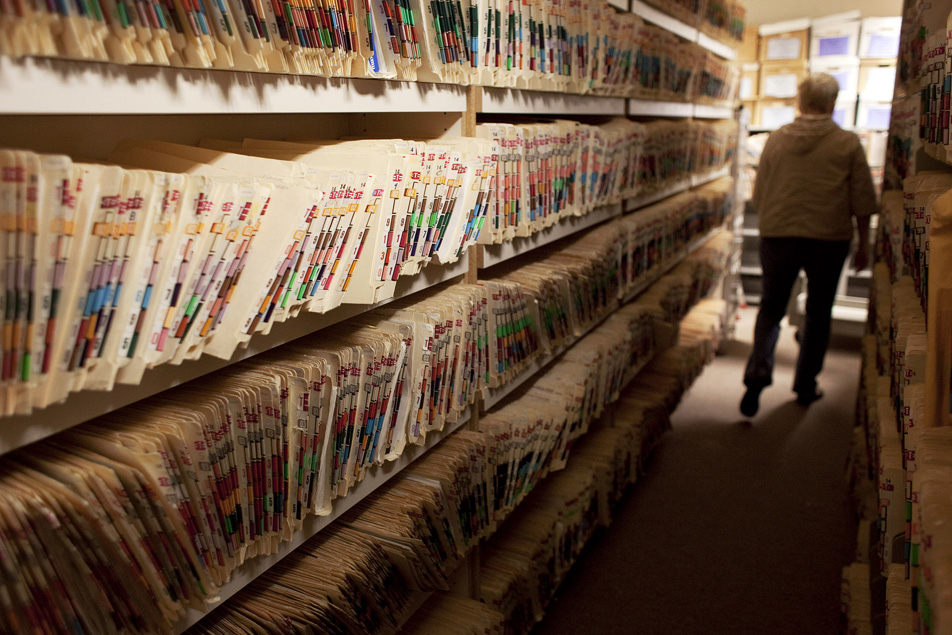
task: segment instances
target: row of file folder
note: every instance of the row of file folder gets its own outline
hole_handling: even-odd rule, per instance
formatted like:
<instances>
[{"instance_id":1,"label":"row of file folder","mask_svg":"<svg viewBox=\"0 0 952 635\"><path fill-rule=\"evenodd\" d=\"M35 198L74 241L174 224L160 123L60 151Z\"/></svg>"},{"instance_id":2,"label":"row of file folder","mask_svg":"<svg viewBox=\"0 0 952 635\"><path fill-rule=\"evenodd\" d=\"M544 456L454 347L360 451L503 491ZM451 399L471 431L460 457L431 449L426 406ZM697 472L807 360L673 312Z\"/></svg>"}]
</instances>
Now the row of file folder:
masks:
<instances>
[{"instance_id":1,"label":"row of file folder","mask_svg":"<svg viewBox=\"0 0 952 635\"><path fill-rule=\"evenodd\" d=\"M870 635L874 633L871 617L873 606L870 588L870 565L866 563L855 562L842 568L840 592L841 610L843 618L842 624L846 632L858 635Z\"/></svg>"},{"instance_id":2,"label":"row of file folder","mask_svg":"<svg viewBox=\"0 0 952 635\"><path fill-rule=\"evenodd\" d=\"M407 632L417 633L421 635L442 635L446 633L455 633L461 635L490 635L506 632L505 620L503 615L477 600L444 594L427 603L415 613L412 621L406 625Z\"/></svg>"},{"instance_id":3,"label":"row of file folder","mask_svg":"<svg viewBox=\"0 0 952 635\"><path fill-rule=\"evenodd\" d=\"M400 141L285 144L265 143L231 152L148 141L123 143L112 158L123 166L76 163L63 156L13 151L1 152L4 284L3 411L22 413L62 400L69 392L82 389L110 390L115 382L139 383L146 368L208 354L227 359L253 335L301 312L325 312L345 302L370 304L392 297L398 277L417 273L427 262L455 262L477 237L492 174L492 143L471 138L426 144Z\"/></svg>"},{"instance_id":4,"label":"row of file folder","mask_svg":"<svg viewBox=\"0 0 952 635\"><path fill-rule=\"evenodd\" d=\"M907 177L903 182L903 193L902 258L907 268L902 269L911 275L915 284L917 294L920 298L923 311L928 312L929 272L932 217L934 216L933 206L939 197L952 189L952 176L941 172L922 172L914 176ZM891 212L884 212L891 217Z\"/></svg>"},{"instance_id":5,"label":"row of file folder","mask_svg":"<svg viewBox=\"0 0 952 635\"><path fill-rule=\"evenodd\" d=\"M745 3L732 0L646 0L647 4L657 7L668 14L691 26L698 27L704 32L718 39L722 39L725 31L728 37L739 42L743 40L743 33L747 9Z\"/></svg>"},{"instance_id":6,"label":"row of file folder","mask_svg":"<svg viewBox=\"0 0 952 635\"><path fill-rule=\"evenodd\" d=\"M949 575L946 569L949 556L949 541L948 520L952 503L948 491L949 459L952 453L948 426L923 429L918 439L917 456L917 468L914 480L918 488L919 499L914 512L920 535L917 575L909 580L910 584L918 590L913 606L914 624L918 623L919 632L939 633L947 629L952 621L952 610L945 589Z\"/></svg>"},{"instance_id":7,"label":"row of file folder","mask_svg":"<svg viewBox=\"0 0 952 635\"><path fill-rule=\"evenodd\" d=\"M694 43L680 44L677 36L599 1L590 6L563 0L504 2L496 0L465 0L461 2L410 0L366 0L358 2L290 2L243 3L232 0L150 3L121 0L98 0L77 5L10 5L0 16L0 53L16 57L27 55L182 67L346 77L363 77L528 88L582 93L592 91L691 100L696 82L706 81L695 71L715 56ZM722 79L736 86L739 75L726 65Z\"/></svg>"},{"instance_id":8,"label":"row of file folder","mask_svg":"<svg viewBox=\"0 0 952 635\"><path fill-rule=\"evenodd\" d=\"M609 364L606 358L622 359L633 353L614 350L645 350L644 365L654 349L630 338L632 328L650 340L657 309L636 303L626 311L582 340L571 350L586 361L580 367L577 360L561 360L530 388L512 401L480 418L477 430L460 430L408 467L382 491L363 501L336 522L335 526L369 536L380 552L362 558L379 557L387 559L379 569L394 567L405 576L400 587L423 592L448 589L456 566L479 540L491 534L544 475L563 466L556 454L567 430L581 431L581 421L593 408L593 401L610 397L611 381L605 375L624 371L621 364ZM275 607L271 623L283 618L298 621L301 609L292 606L282 613L274 589L280 589L289 577L282 565L281 572L269 572L193 628L194 632L214 632L261 605ZM291 564L305 580L314 576L327 579L327 571L316 560L295 557ZM626 475L635 459L611 446L610 453L619 456L619 463L611 472ZM396 616L402 604L392 603L390 597L375 597L375 601ZM361 597L368 591L352 580L348 595ZM321 533L311 543L335 541L337 535ZM578 478L569 472L563 481L572 489ZM316 601L320 603L333 599L316 586L321 595ZM578 381L581 368L583 388L568 388ZM604 471L590 460L591 473ZM367 632L389 632L367 625ZM544 488L553 489L548 479ZM611 430L613 440L620 436Z\"/></svg>"},{"instance_id":9,"label":"row of file folder","mask_svg":"<svg viewBox=\"0 0 952 635\"><path fill-rule=\"evenodd\" d=\"M688 336L676 347L655 358L627 389L622 391L621 398L610 419L612 427L606 422L580 439L565 470L549 477L524 501L480 550L480 600L506 615L509 632L525 634L543 617L545 607L596 528L610 521L612 503L634 479L631 467L648 454L650 441L666 426L670 403L681 398L681 372L677 370L667 385L652 381L655 376L666 375L680 365L662 359L700 359L692 350L702 345L699 339ZM720 328L722 303L715 307L709 305L687 318L694 332L711 334ZM669 393L673 386L678 395Z\"/></svg>"},{"instance_id":10,"label":"row of file folder","mask_svg":"<svg viewBox=\"0 0 952 635\"><path fill-rule=\"evenodd\" d=\"M427 263L454 263L476 242L498 241L538 231L568 214L583 214L626 193L648 190L675 177L683 179L696 164L680 164L663 175L641 174L641 165L670 165L666 152L681 151L691 129L699 139L704 126L675 125L676 135L664 125L648 125L646 139L678 137L677 143L637 144L642 126L615 122L598 126L561 122L513 127L497 138L461 138L426 142L393 140L275 142L249 139L242 142L207 140L199 147L152 141L122 141L111 158L113 165L75 162L64 156L0 150L0 193L3 330L0 394L4 414L23 413L64 400L73 390L110 390L117 383L139 383L148 368L210 355L227 359L256 333L268 333L273 325L304 312L325 312L344 304L371 304L392 298L398 278L417 274ZM519 148L501 154L503 139L519 139ZM730 132L713 123L725 145Z\"/></svg>"},{"instance_id":11,"label":"row of file folder","mask_svg":"<svg viewBox=\"0 0 952 635\"><path fill-rule=\"evenodd\" d=\"M910 603L911 592L909 580L906 578L905 569L902 565L891 565L887 579L886 588L886 635L904 635L914 632L916 627Z\"/></svg>"},{"instance_id":12,"label":"row of file folder","mask_svg":"<svg viewBox=\"0 0 952 635\"><path fill-rule=\"evenodd\" d=\"M496 184L488 200L487 220L479 239L481 243L499 243L517 236L527 236L559 222L562 218L587 214L595 208L658 192L682 181L695 173L709 173L730 164L736 147L737 123L732 121L706 122L649 122L644 124L616 118L599 127L568 121L526 124L489 123L477 125L477 136L494 142L501 148L495 166Z\"/></svg>"},{"instance_id":13,"label":"row of file folder","mask_svg":"<svg viewBox=\"0 0 952 635\"><path fill-rule=\"evenodd\" d=\"M374 467L402 454L405 447L462 416L478 391L507 378L541 349L532 291L511 281L489 280L477 285L454 285L415 300L401 301L242 363L203 379L82 425L7 458L4 470L4 521L12 532L35 527L29 542L2 543L13 570L28 571L31 563L52 558L58 565L34 576L6 579L3 608L17 626L74 623L97 632L167 630L190 608L200 609L244 561L272 554L301 528L307 516L330 513L335 498L344 495ZM653 351L649 315L636 306L620 312L575 349L554 378L543 378L528 392L545 418L521 420L527 413L484 417L478 435L494 449L481 481L470 467L450 479L455 491L483 491L483 512L460 526L457 552L478 537L544 473L614 394L630 364ZM605 297L606 276L619 273L600 254L568 248L565 270L553 265L552 281L560 288L560 310L575 325L595 322L594 298ZM478 456L464 433L443 445ZM32 599L53 587L62 601L38 605ZM443 502L461 516L472 498ZM442 465L439 454L427 454L416 466ZM427 584L442 585L436 564ZM588 369L587 379L578 377L578 368Z\"/></svg>"},{"instance_id":14,"label":"row of file folder","mask_svg":"<svg viewBox=\"0 0 952 635\"><path fill-rule=\"evenodd\" d=\"M857 411L858 438L865 440L866 454L859 462L866 465L868 473L860 476L856 492L863 496L862 478L875 485L877 552L873 564L854 563L854 571L873 571L889 580L886 585L893 590L889 604L896 610L891 632L919 632L911 626L919 623L921 564L923 541L921 513L923 475L919 472L922 435L929 425L925 410L926 387L925 376L927 337L918 284L911 276L901 274L902 266L912 264L911 249L899 254L899 267L890 253L893 230L887 227L881 234L881 252L891 260L875 263L869 305L869 334L864 339L864 351ZM852 589L854 599L846 598L843 610L859 630L868 628L870 580L865 580L863 589L856 588L860 581L845 579L851 572L844 568L844 583ZM907 214L893 209L883 214L889 224L901 219ZM865 533L860 530L858 550L866 541ZM899 278L893 279L893 271L899 271Z\"/></svg>"}]
</instances>

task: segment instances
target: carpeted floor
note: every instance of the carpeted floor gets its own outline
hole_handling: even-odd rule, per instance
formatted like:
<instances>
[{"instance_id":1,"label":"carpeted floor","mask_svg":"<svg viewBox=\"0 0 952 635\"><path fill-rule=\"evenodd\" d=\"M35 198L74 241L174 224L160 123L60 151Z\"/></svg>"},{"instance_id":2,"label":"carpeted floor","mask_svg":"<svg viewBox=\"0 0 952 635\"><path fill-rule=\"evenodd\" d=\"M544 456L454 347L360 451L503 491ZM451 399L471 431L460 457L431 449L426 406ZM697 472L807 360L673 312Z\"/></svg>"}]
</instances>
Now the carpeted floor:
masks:
<instances>
[{"instance_id":1,"label":"carpeted floor","mask_svg":"<svg viewBox=\"0 0 952 635\"><path fill-rule=\"evenodd\" d=\"M564 583L534 635L636 634L641 635L816 635L837 633L841 567L852 560L856 532L844 473L850 449L860 363L858 339L834 338L818 383L826 396L806 409L796 404L790 387L797 348L792 327L786 327L781 336L773 385L762 394L760 412L748 423L739 412L743 369L750 346L754 309L743 310L735 338L694 384L672 417L674 429L665 436L641 480L629 491L610 528L598 533Z\"/></svg>"}]
</instances>

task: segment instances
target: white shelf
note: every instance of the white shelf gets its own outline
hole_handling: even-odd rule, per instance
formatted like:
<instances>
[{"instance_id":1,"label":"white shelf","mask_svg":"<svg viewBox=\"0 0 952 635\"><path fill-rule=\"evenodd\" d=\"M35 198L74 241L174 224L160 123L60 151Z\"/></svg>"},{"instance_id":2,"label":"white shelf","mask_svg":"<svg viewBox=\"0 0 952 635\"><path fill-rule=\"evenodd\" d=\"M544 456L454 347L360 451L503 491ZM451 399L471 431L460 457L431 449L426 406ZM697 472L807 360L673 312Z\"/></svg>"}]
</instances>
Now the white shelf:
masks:
<instances>
[{"instance_id":1,"label":"white shelf","mask_svg":"<svg viewBox=\"0 0 952 635\"><path fill-rule=\"evenodd\" d=\"M304 314L273 326L270 334L253 336L247 347L236 352L229 361L207 356L178 365L165 364L147 371L143 382L138 385L117 384L111 392L85 391L72 394L67 400L31 414L0 418L0 455L40 440L81 423L131 404L258 354L365 312L373 308L416 293L455 278L460 278L468 272L468 258L464 256L456 263L445 266L427 266L416 276L398 280L394 298L372 305L344 305L325 314Z\"/></svg>"},{"instance_id":2,"label":"white shelf","mask_svg":"<svg viewBox=\"0 0 952 635\"><path fill-rule=\"evenodd\" d=\"M729 175L731 169L727 165L717 170L698 175L692 175L655 192L626 200L624 206L625 213L629 213L657 202L679 193Z\"/></svg>"},{"instance_id":3,"label":"white shelf","mask_svg":"<svg viewBox=\"0 0 952 635\"><path fill-rule=\"evenodd\" d=\"M466 112L466 87L453 85L359 79L331 79L318 77L144 66L29 58L18 60L0 56L0 114L223 114L389 112Z\"/></svg>"},{"instance_id":4,"label":"white shelf","mask_svg":"<svg viewBox=\"0 0 952 635\"><path fill-rule=\"evenodd\" d=\"M740 266L740 275L747 275L760 276L762 275L762 271L761 267L757 266Z\"/></svg>"},{"instance_id":5,"label":"white shelf","mask_svg":"<svg viewBox=\"0 0 952 635\"><path fill-rule=\"evenodd\" d=\"M295 534L291 541L280 543L275 554L248 560L235 570L231 580L222 587L208 611L200 611L189 609L185 618L175 625L174 631L179 634L196 623L261 575L278 562L305 543L309 539L334 522L353 507L378 489L442 440L466 424L471 416L468 409L464 416L454 423L446 425L445 430L428 432L424 445L407 445L402 455L395 460L373 468L345 497L333 500L332 513L324 517L310 516L305 519L303 529Z\"/></svg>"},{"instance_id":6,"label":"white shelf","mask_svg":"<svg viewBox=\"0 0 952 635\"><path fill-rule=\"evenodd\" d=\"M633 99L628 101L628 114L634 116L686 117L692 117L696 107L690 103L660 101Z\"/></svg>"},{"instance_id":7,"label":"white shelf","mask_svg":"<svg viewBox=\"0 0 952 635\"><path fill-rule=\"evenodd\" d=\"M721 57L732 61L737 59L737 51L728 45L713 39L703 32L699 32L697 42L701 46Z\"/></svg>"},{"instance_id":8,"label":"white shelf","mask_svg":"<svg viewBox=\"0 0 952 635\"><path fill-rule=\"evenodd\" d=\"M520 114L531 113L535 115L562 115L575 114L621 116L625 115L625 98L592 96L503 88L493 88L487 87L483 89L481 113L492 114Z\"/></svg>"},{"instance_id":9,"label":"white shelf","mask_svg":"<svg viewBox=\"0 0 952 635\"><path fill-rule=\"evenodd\" d=\"M725 166L723 167L704 174L692 175L691 178L691 187L697 187L730 175L730 166Z\"/></svg>"},{"instance_id":10,"label":"white shelf","mask_svg":"<svg viewBox=\"0 0 952 635\"><path fill-rule=\"evenodd\" d=\"M693 116L696 118L719 119L732 119L734 115L733 109L728 107L722 107L706 105L694 105L694 112Z\"/></svg>"},{"instance_id":11,"label":"white shelf","mask_svg":"<svg viewBox=\"0 0 952 635\"><path fill-rule=\"evenodd\" d=\"M631 11L646 21L661 27L689 41L694 42L698 40L698 30L670 16L655 8L648 5L641 0L631 0Z\"/></svg>"},{"instance_id":12,"label":"white shelf","mask_svg":"<svg viewBox=\"0 0 952 635\"><path fill-rule=\"evenodd\" d=\"M681 192L688 190L691 186L691 182L690 178L686 178L655 192L626 200L624 205L626 214L660 201Z\"/></svg>"},{"instance_id":13,"label":"white shelf","mask_svg":"<svg viewBox=\"0 0 952 635\"><path fill-rule=\"evenodd\" d=\"M489 245L481 245L476 248L482 250L482 256L479 262L479 268L487 268L501 263L523 254L599 224L605 221L621 216L623 207L619 204L598 207L587 215L578 217L572 216L564 218L557 224L542 230L528 237L518 237L504 243Z\"/></svg>"},{"instance_id":14,"label":"white shelf","mask_svg":"<svg viewBox=\"0 0 952 635\"><path fill-rule=\"evenodd\" d=\"M629 11L629 4L628 0L608 0L608 4L624 11Z\"/></svg>"}]
</instances>

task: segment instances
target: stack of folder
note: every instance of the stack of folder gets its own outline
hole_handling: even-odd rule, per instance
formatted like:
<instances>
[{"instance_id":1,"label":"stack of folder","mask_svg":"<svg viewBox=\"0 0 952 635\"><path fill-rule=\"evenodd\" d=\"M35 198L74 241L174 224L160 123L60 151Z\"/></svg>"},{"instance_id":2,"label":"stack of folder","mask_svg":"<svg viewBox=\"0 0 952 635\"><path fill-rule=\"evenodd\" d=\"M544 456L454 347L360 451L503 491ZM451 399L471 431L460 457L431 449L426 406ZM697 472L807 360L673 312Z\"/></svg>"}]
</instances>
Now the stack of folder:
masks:
<instances>
[{"instance_id":1,"label":"stack of folder","mask_svg":"<svg viewBox=\"0 0 952 635\"><path fill-rule=\"evenodd\" d=\"M64 399L72 390L110 390L116 382L139 383L146 368L211 355L227 359L254 334L303 311L324 312L346 303L375 303L392 297L398 277L413 274L429 262L454 262L477 238L491 179L491 142L472 139L431 143L391 142L344 142L325 145L254 143L228 152L157 142L123 142L112 157L124 167L77 163L63 156L17 151L0 151L3 178L0 187L3 218L4 315L2 411L22 414Z\"/></svg>"},{"instance_id":2,"label":"stack of folder","mask_svg":"<svg viewBox=\"0 0 952 635\"><path fill-rule=\"evenodd\" d=\"M896 279L904 273L910 273L906 268L904 257L906 250L903 241L915 239L911 236L907 236L906 231L907 224L903 192L899 189L883 191L879 216L879 226L878 237L876 241L876 263L883 263L891 279Z\"/></svg>"},{"instance_id":3,"label":"stack of folder","mask_svg":"<svg viewBox=\"0 0 952 635\"><path fill-rule=\"evenodd\" d=\"M952 175L941 172L924 172L906 178L903 182L903 197L905 216L903 231L904 240L902 245L904 260L907 263L924 311L928 312L929 273L930 253L930 237L932 221L934 215L933 208L937 198L952 189Z\"/></svg>"},{"instance_id":4,"label":"stack of folder","mask_svg":"<svg viewBox=\"0 0 952 635\"><path fill-rule=\"evenodd\" d=\"M899 564L890 565L886 588L886 635L907 635L914 632L914 618L910 603L911 599L910 583L906 576L905 566Z\"/></svg>"},{"instance_id":5,"label":"stack of folder","mask_svg":"<svg viewBox=\"0 0 952 635\"><path fill-rule=\"evenodd\" d=\"M446 594L441 594L426 603L415 613L413 619L403 628L407 631L421 635L443 635L447 633L462 635L497 635L505 632L505 619L502 613L492 609L480 601Z\"/></svg>"},{"instance_id":6,"label":"stack of folder","mask_svg":"<svg viewBox=\"0 0 952 635\"><path fill-rule=\"evenodd\" d=\"M949 495L950 459L952 455L952 438L948 426L923 430L918 438L917 459L918 465L915 477L919 493L919 500L915 512L920 531L920 547L918 551L918 568L910 579L914 589L913 610L917 612L922 632L941 633L952 621L952 616L948 584L949 576L946 569L949 558L950 539L948 517L952 500Z\"/></svg>"},{"instance_id":7,"label":"stack of folder","mask_svg":"<svg viewBox=\"0 0 952 635\"><path fill-rule=\"evenodd\" d=\"M844 632L857 635L872 635L874 631L870 618L872 606L870 584L870 568L868 564L854 563L843 568L841 582L841 608L843 616L842 627Z\"/></svg>"},{"instance_id":8,"label":"stack of folder","mask_svg":"<svg viewBox=\"0 0 952 635\"><path fill-rule=\"evenodd\" d=\"M0 53L14 57L40 56L181 67L345 77L359 77L511 87L580 93L596 90L601 93L690 100L698 69L707 69L715 56L692 43L681 44L676 36L629 13L620 13L603 1L591 7L560 0L506 4L476 0L453 2L442 0L369 0L353 3L242 3L229 0L191 3L178 1L146 6L113 0L72 6L13 5L5 14L0 36Z\"/></svg>"}]
</instances>

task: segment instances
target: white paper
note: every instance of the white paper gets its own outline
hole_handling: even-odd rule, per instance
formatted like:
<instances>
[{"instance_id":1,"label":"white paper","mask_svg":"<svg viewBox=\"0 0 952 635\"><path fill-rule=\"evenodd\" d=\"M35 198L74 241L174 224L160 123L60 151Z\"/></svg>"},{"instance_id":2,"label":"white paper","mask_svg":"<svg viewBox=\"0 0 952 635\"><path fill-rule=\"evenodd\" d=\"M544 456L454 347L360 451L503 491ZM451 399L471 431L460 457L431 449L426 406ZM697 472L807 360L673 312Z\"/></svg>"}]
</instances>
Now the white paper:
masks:
<instances>
[{"instance_id":1,"label":"white paper","mask_svg":"<svg viewBox=\"0 0 952 635\"><path fill-rule=\"evenodd\" d=\"M799 77L797 73L789 73L785 74L765 75L764 86L764 97L787 98L796 97Z\"/></svg>"},{"instance_id":2,"label":"white paper","mask_svg":"<svg viewBox=\"0 0 952 635\"><path fill-rule=\"evenodd\" d=\"M766 60L786 60L799 59L801 52L801 40L796 37L790 37L786 38L775 38L768 40Z\"/></svg>"},{"instance_id":3,"label":"white paper","mask_svg":"<svg viewBox=\"0 0 952 635\"><path fill-rule=\"evenodd\" d=\"M754 78L748 77L741 78L739 93L740 99L744 100L755 98Z\"/></svg>"},{"instance_id":4,"label":"white paper","mask_svg":"<svg viewBox=\"0 0 952 635\"><path fill-rule=\"evenodd\" d=\"M763 128L772 129L778 128L794 121L796 114L795 106L782 106L764 107L762 113L762 119L761 124Z\"/></svg>"}]
</instances>

